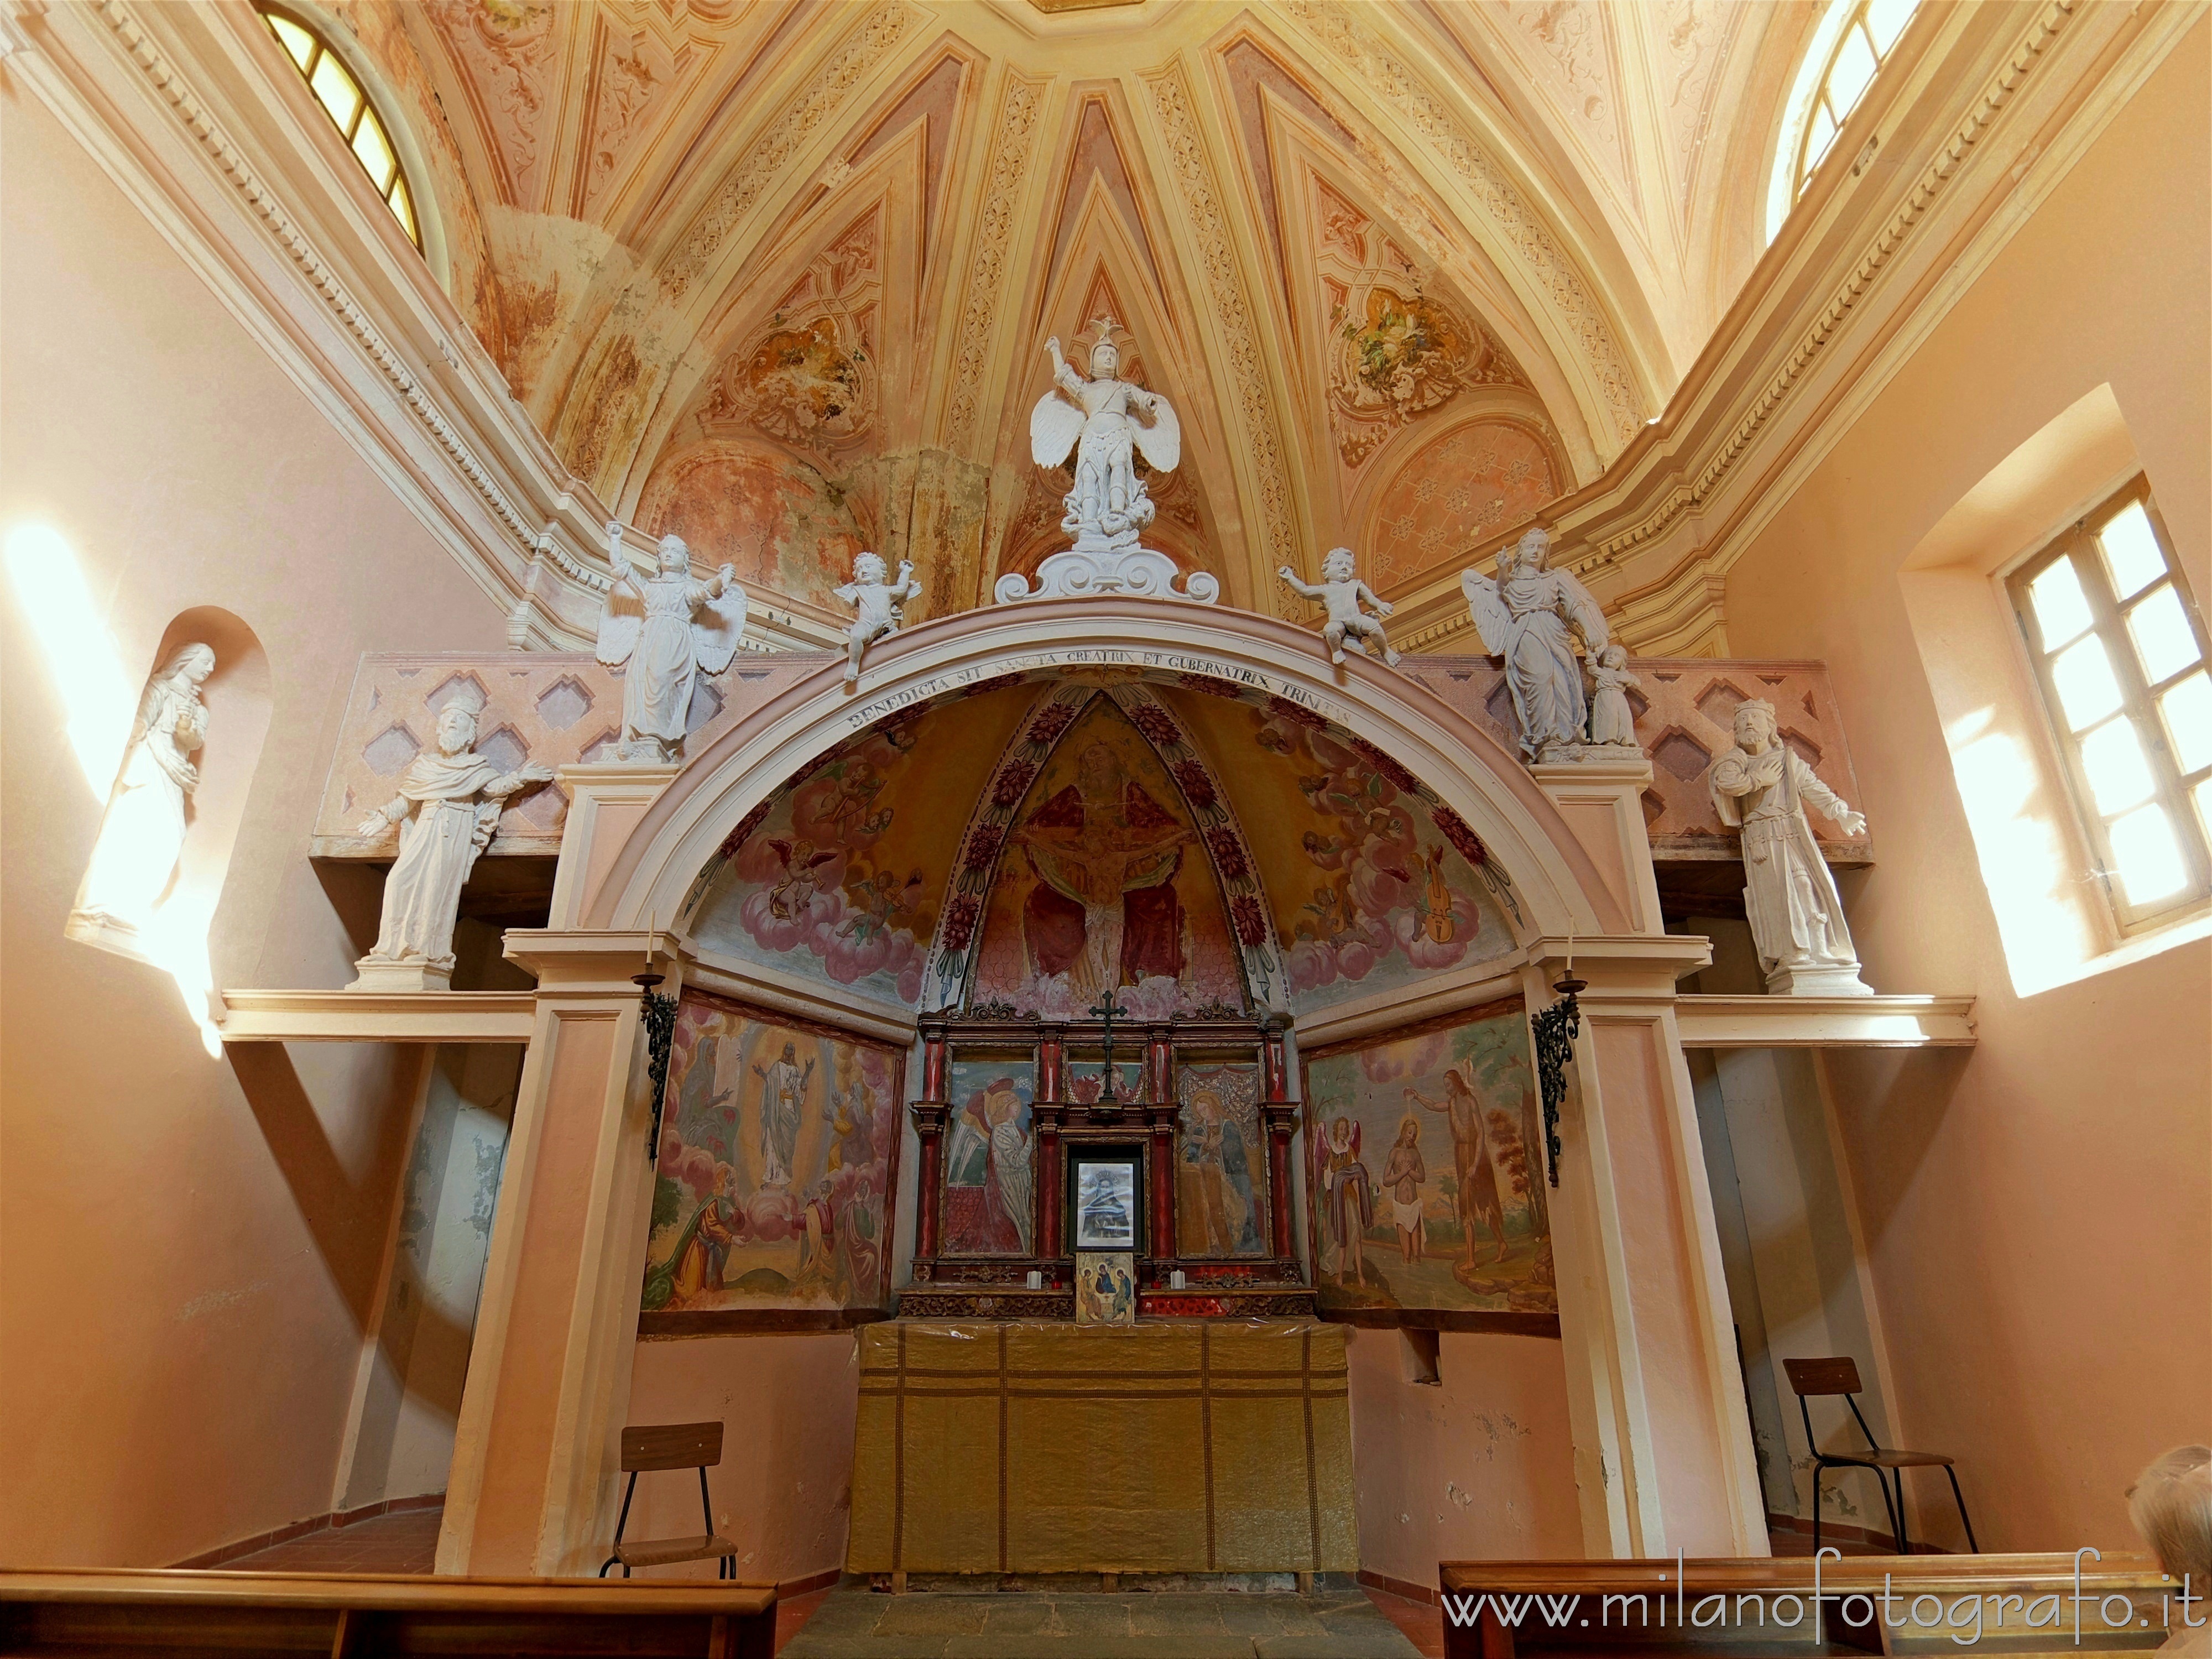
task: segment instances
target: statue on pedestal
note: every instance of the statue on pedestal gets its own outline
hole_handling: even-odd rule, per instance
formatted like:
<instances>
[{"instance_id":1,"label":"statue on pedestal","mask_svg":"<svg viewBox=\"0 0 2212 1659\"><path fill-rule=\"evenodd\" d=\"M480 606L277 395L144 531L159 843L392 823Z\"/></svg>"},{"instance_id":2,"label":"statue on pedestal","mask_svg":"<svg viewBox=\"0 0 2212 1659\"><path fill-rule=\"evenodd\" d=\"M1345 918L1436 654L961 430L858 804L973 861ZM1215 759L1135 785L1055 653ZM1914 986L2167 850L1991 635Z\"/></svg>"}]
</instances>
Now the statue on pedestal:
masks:
<instances>
[{"instance_id":1,"label":"statue on pedestal","mask_svg":"<svg viewBox=\"0 0 2212 1659\"><path fill-rule=\"evenodd\" d=\"M856 608L855 622L848 631L848 659L843 678L848 687L857 682L866 647L896 630L901 619L901 605L921 594L922 585L912 580L912 562L902 559L897 582L887 584L885 562L873 551L862 551L855 559L853 581L835 590L836 599Z\"/></svg>"},{"instance_id":2,"label":"statue on pedestal","mask_svg":"<svg viewBox=\"0 0 2212 1659\"><path fill-rule=\"evenodd\" d=\"M1590 672L1592 684L1589 741L1595 745L1623 745L1641 751L1634 730L1634 714L1627 696L1627 688L1642 684L1638 677L1626 668L1626 650L1618 644L1607 644L1595 654Z\"/></svg>"},{"instance_id":3,"label":"statue on pedestal","mask_svg":"<svg viewBox=\"0 0 2212 1659\"><path fill-rule=\"evenodd\" d=\"M124 761L106 810L72 920L135 931L146 923L167 886L181 854L186 830L185 805L199 781L198 768L187 757L202 747L208 732L208 714L198 690L216 665L215 653L205 643L191 643L180 647L149 681L143 692Z\"/></svg>"},{"instance_id":4,"label":"statue on pedestal","mask_svg":"<svg viewBox=\"0 0 2212 1659\"><path fill-rule=\"evenodd\" d=\"M1120 354L1113 337L1119 326L1109 317L1096 319L1087 379L1066 361L1057 336L1047 341L1054 384L1033 409L1030 422L1033 460L1042 467L1058 467L1073 455L1073 484L1065 497L1062 530L1075 538L1071 549L1049 556L1039 568L1036 591L1019 573L1008 573L994 589L998 602L1120 592L1212 602L1219 585L1209 573L1194 573L1181 592L1173 586L1178 573L1173 559L1140 545L1140 532L1154 520L1155 509L1135 463L1139 455L1153 471L1171 472L1180 461L1181 425L1167 399L1119 376Z\"/></svg>"},{"instance_id":5,"label":"statue on pedestal","mask_svg":"<svg viewBox=\"0 0 2212 1659\"><path fill-rule=\"evenodd\" d=\"M1808 801L1852 836L1863 832L1866 820L1819 780L1809 765L1779 739L1776 710L1762 699L1740 703L1734 714L1735 746L1715 760L1709 774L1711 795L1723 824L1741 828L1747 915L1771 994L1872 995L1863 981L1835 884L1805 813Z\"/></svg>"},{"instance_id":6,"label":"statue on pedestal","mask_svg":"<svg viewBox=\"0 0 2212 1659\"><path fill-rule=\"evenodd\" d=\"M1577 759L1585 741L1588 714L1575 636L1595 656L1611 642L1601 611L1589 592L1569 572L1549 568L1550 536L1542 527L1531 527L1517 544L1500 552L1495 580L1472 568L1462 573L1462 587L1486 651L1503 659L1522 751L1530 763Z\"/></svg>"},{"instance_id":7,"label":"statue on pedestal","mask_svg":"<svg viewBox=\"0 0 2212 1659\"><path fill-rule=\"evenodd\" d=\"M1328 619L1322 634L1333 664L1343 664L1346 644L1364 655L1369 654L1366 641L1372 638L1381 647L1386 663L1396 667L1401 654L1389 646L1380 617L1389 617L1394 609L1357 577L1353 553L1350 548L1338 547L1323 556L1323 582L1317 586L1304 583L1288 565L1279 569L1279 579L1302 597L1323 603ZM1376 614L1369 617L1363 606L1371 608Z\"/></svg>"},{"instance_id":8,"label":"statue on pedestal","mask_svg":"<svg viewBox=\"0 0 2212 1659\"><path fill-rule=\"evenodd\" d=\"M464 703L452 702L438 715L436 750L417 756L401 777L398 794L359 824L360 836L377 838L393 824L400 825L398 854L386 881L379 937L372 951L357 963L358 976L349 990L447 990L454 963L453 939L462 887L478 855L489 842L507 797L552 779L550 769L531 765L504 774L471 748L477 736L477 715Z\"/></svg>"},{"instance_id":9,"label":"statue on pedestal","mask_svg":"<svg viewBox=\"0 0 2212 1659\"><path fill-rule=\"evenodd\" d=\"M626 664L620 760L666 764L680 759L695 680L700 672L716 675L726 669L738 647L748 604L728 562L705 583L691 578L689 549L680 538L666 535L658 544L658 574L640 582L633 576L622 549L623 526L610 520L608 557L614 578L603 607L597 643L597 660L611 667Z\"/></svg>"}]
</instances>

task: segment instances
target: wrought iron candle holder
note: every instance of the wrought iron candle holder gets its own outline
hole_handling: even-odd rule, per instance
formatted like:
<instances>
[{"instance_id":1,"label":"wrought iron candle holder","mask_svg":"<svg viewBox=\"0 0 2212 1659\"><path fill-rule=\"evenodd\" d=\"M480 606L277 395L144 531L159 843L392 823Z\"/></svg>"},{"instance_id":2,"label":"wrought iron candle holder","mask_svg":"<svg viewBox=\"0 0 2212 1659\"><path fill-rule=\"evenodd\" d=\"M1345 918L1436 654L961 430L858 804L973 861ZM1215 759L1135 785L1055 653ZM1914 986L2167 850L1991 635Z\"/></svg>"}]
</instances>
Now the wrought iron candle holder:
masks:
<instances>
[{"instance_id":1,"label":"wrought iron candle holder","mask_svg":"<svg viewBox=\"0 0 2212 1659\"><path fill-rule=\"evenodd\" d=\"M663 982L665 976L650 970L633 975L631 981L641 988L641 1018L647 1040L651 1103L651 1118L647 1146L648 1164L657 1166L658 1146L663 1115L665 1092L671 1060L678 1000L675 995L660 994L654 988Z\"/></svg>"},{"instance_id":2,"label":"wrought iron candle holder","mask_svg":"<svg viewBox=\"0 0 2212 1659\"><path fill-rule=\"evenodd\" d=\"M1533 1017L1546 1145L1545 1154L1548 1184L1556 1188L1559 1184L1559 1161L1562 1149L1558 1130L1559 1109L1565 1095L1565 1066L1573 1058L1573 1044L1579 1033L1578 994L1589 982L1573 975L1571 964L1552 985L1559 1000Z\"/></svg>"}]
</instances>

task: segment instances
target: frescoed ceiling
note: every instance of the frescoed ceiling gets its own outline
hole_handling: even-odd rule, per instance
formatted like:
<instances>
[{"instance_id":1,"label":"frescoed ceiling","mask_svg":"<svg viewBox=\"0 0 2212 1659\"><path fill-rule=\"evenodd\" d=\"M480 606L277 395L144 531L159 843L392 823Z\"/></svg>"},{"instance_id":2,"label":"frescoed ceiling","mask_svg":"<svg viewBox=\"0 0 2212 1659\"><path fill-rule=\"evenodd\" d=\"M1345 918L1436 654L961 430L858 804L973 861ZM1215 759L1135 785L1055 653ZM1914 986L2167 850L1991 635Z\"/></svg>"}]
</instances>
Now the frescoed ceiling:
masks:
<instances>
[{"instance_id":1,"label":"frescoed ceiling","mask_svg":"<svg viewBox=\"0 0 2212 1659\"><path fill-rule=\"evenodd\" d=\"M1780 80L1817 7L1808 0L1152 0L1080 9L995 0L336 0L415 126L456 303L565 463L612 510L647 532L674 531L755 589L825 620L859 548L913 560L925 589L913 618L977 605L1004 570L1029 570L1057 545L1064 480L1030 459L1028 411L1049 385L1047 339L1071 347L1106 316L1118 324L1127 373L1174 404L1185 436L1182 466L1152 483L1160 511L1148 538L1186 569L1214 572L1231 603L1303 617L1273 573L1348 542L1386 594L1432 577L1465 549L1591 478L1672 392L1749 268Z\"/></svg>"}]
</instances>

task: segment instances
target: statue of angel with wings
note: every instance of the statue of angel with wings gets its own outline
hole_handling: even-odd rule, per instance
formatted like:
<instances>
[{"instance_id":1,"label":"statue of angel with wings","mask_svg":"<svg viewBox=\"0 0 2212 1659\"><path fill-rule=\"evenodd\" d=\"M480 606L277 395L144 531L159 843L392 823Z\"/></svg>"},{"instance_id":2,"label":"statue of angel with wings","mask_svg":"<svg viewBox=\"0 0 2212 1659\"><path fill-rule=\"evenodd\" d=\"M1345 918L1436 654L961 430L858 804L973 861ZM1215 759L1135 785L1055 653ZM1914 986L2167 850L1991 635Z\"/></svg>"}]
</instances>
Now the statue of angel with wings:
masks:
<instances>
[{"instance_id":1,"label":"statue of angel with wings","mask_svg":"<svg viewBox=\"0 0 2212 1659\"><path fill-rule=\"evenodd\" d=\"M1462 587L1486 651L1503 659L1522 754L1530 762L1570 757L1561 754L1585 743L1588 711L1580 665L1573 646L1577 635L1594 658L1609 644L1608 631L1597 601L1571 573L1549 568L1550 535L1538 526L1500 553L1495 580L1472 568L1462 573Z\"/></svg>"},{"instance_id":2,"label":"statue of angel with wings","mask_svg":"<svg viewBox=\"0 0 2212 1659\"><path fill-rule=\"evenodd\" d=\"M1090 379L1084 379L1064 357L1057 336L1047 342L1055 383L1034 408L1030 422L1033 458L1039 466L1057 467L1074 452L1074 485L1065 499L1062 530L1074 535L1077 552L1110 552L1134 545L1156 512L1133 462L1137 453L1156 471L1171 471L1179 463L1181 438L1178 419L1166 399L1118 376L1120 356L1113 337L1118 325L1109 317L1094 320L1096 339L1089 355Z\"/></svg>"},{"instance_id":3,"label":"statue of angel with wings","mask_svg":"<svg viewBox=\"0 0 2212 1659\"><path fill-rule=\"evenodd\" d=\"M641 581L633 574L623 550L623 526L610 520L608 556L614 579L604 605L597 641L597 660L610 666L629 665L623 686L623 730L617 755L621 760L665 764L681 758L688 714L697 673L719 674L728 667L738 647L746 617L747 599L727 562L704 583L691 578L690 550L680 538L669 534L659 543L657 574Z\"/></svg>"}]
</instances>

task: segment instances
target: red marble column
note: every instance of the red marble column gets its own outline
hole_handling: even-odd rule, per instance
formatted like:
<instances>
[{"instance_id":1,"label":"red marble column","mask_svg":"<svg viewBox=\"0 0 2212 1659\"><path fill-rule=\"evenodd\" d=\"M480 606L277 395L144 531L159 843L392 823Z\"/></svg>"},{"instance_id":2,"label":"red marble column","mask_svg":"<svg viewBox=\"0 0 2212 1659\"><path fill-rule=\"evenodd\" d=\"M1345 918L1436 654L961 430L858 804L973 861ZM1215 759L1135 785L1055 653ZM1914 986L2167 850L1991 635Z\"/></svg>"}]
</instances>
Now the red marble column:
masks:
<instances>
[{"instance_id":1,"label":"red marble column","mask_svg":"<svg viewBox=\"0 0 2212 1659\"><path fill-rule=\"evenodd\" d=\"M1173 1029L1166 1026L1148 1027L1144 1083L1146 1115L1151 1131L1151 1255L1165 1268L1177 1258L1177 1244L1175 1206L1175 1135L1178 1112L1174 1080Z\"/></svg>"},{"instance_id":2,"label":"red marble column","mask_svg":"<svg viewBox=\"0 0 2212 1659\"><path fill-rule=\"evenodd\" d=\"M923 1045L921 1097L909 1106L920 1144L917 1194L918 1217L915 1237L915 1279L923 1279L933 1277L934 1259L938 1254L940 1203L942 1136L949 1115L946 1094L948 1048L947 1029L943 1024L925 1024L921 1029Z\"/></svg>"},{"instance_id":3,"label":"red marble column","mask_svg":"<svg viewBox=\"0 0 2212 1659\"><path fill-rule=\"evenodd\" d=\"M1263 1115L1267 1129L1269 1204L1273 1252L1287 1271L1296 1277L1291 1206L1292 1200L1289 1147L1296 1126L1297 1107L1289 1098L1286 1048L1281 1017L1270 1015L1261 1024L1260 1037Z\"/></svg>"}]
</instances>

